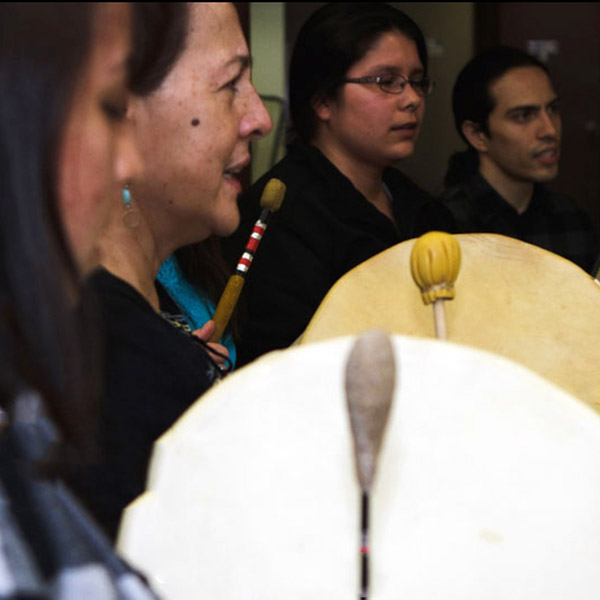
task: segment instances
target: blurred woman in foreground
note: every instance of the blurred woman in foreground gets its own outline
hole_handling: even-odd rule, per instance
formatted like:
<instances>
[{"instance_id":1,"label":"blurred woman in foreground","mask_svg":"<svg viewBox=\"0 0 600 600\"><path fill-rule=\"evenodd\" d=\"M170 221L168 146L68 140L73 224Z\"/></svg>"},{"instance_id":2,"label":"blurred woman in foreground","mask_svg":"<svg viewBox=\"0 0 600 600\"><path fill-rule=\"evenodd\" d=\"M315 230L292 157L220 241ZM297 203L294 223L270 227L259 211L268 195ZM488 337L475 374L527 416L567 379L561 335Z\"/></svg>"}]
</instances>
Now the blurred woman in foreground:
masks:
<instances>
[{"instance_id":1,"label":"blurred woman in foreground","mask_svg":"<svg viewBox=\"0 0 600 600\"><path fill-rule=\"evenodd\" d=\"M0 366L0 399L4 419L0 434L0 591L3 598L153 598L151 591L113 554L109 544L56 476L76 456L88 459L95 454L94 400L98 395L98 376L94 338L84 334L88 321L88 304L79 283L98 262L98 238L118 191L118 181L136 177L141 163L125 121L131 8L129 4L5 3L0 5L0 249Z\"/></svg>"}]
</instances>

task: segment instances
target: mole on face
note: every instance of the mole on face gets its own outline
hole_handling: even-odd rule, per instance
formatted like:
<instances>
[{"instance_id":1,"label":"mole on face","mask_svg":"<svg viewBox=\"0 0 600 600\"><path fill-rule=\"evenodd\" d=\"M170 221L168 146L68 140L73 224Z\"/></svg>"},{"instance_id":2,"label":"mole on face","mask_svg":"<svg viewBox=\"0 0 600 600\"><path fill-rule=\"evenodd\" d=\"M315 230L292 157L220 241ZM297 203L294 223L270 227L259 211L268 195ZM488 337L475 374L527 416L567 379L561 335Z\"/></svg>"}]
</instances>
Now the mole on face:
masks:
<instances>
[{"instance_id":1,"label":"mole on face","mask_svg":"<svg viewBox=\"0 0 600 600\"><path fill-rule=\"evenodd\" d=\"M200 124L200 120L198 118L194 118L193 120L192 118L191 125L194 127L198 126Z\"/></svg>"}]
</instances>

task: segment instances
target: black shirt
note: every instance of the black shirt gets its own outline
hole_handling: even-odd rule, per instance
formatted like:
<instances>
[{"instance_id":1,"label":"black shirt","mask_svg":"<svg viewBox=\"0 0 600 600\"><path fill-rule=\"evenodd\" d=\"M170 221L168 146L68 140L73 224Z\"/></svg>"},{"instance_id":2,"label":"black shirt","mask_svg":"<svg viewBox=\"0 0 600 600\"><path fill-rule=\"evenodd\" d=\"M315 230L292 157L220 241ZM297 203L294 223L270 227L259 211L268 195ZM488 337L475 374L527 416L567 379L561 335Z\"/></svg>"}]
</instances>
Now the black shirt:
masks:
<instances>
[{"instance_id":1,"label":"black shirt","mask_svg":"<svg viewBox=\"0 0 600 600\"><path fill-rule=\"evenodd\" d=\"M386 169L383 179L391 198L396 225L372 205L334 165L316 147L293 144L284 159L254 184L240 200L242 223L236 234L225 243L225 250L232 267L237 263L253 225L260 213L259 200L266 182L273 177L280 179L288 188L281 207L273 216L248 274L243 295L246 312L241 315L242 338L239 347L239 364L243 364L268 351L289 346L301 335L326 293L339 278L354 267L389 247L433 229L451 231L455 228L449 212L396 169Z\"/></svg>"},{"instance_id":2,"label":"black shirt","mask_svg":"<svg viewBox=\"0 0 600 600\"><path fill-rule=\"evenodd\" d=\"M122 510L145 489L146 475L153 444L214 381L217 374L214 364L201 346L184 329L179 329L155 312L151 305L130 284L102 269L93 275L91 282L100 297L106 342L106 391L102 414L100 438L103 455L102 462L74 475L69 482L111 537L116 535Z\"/></svg>"},{"instance_id":3,"label":"black shirt","mask_svg":"<svg viewBox=\"0 0 600 600\"><path fill-rule=\"evenodd\" d=\"M536 184L531 202L526 211L520 214L496 192L480 174L474 174L468 182L454 187L446 191L440 199L453 214L460 232L465 233L494 233L509 236L543 248L570 260L585 270L590 272L600 249L590 218L566 195L548 191L543 185Z\"/></svg>"}]
</instances>

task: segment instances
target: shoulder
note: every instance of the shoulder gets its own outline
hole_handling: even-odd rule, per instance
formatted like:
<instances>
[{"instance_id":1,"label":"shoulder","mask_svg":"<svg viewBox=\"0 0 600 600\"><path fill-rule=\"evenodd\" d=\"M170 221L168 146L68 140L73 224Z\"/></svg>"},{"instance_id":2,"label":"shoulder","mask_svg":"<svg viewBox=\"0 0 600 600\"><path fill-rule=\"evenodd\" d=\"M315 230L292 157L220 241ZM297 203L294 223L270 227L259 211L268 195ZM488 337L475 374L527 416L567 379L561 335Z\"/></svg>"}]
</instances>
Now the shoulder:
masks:
<instances>
[{"instance_id":1,"label":"shoulder","mask_svg":"<svg viewBox=\"0 0 600 600\"><path fill-rule=\"evenodd\" d=\"M408 176L396 168L387 168L384 173L384 182L388 187L393 197L399 196L402 200L407 197L424 203L429 202L433 199L431 195L420 187Z\"/></svg>"},{"instance_id":2,"label":"shoulder","mask_svg":"<svg viewBox=\"0 0 600 600\"><path fill-rule=\"evenodd\" d=\"M450 208L453 207L468 205L470 202L470 195L464 184L459 184L445 189L438 197L439 201Z\"/></svg>"},{"instance_id":3,"label":"shoulder","mask_svg":"<svg viewBox=\"0 0 600 600\"><path fill-rule=\"evenodd\" d=\"M155 311L145 299L131 285L105 270L100 270L92 276L91 282L100 299L102 323L106 337L109 356L122 356L131 355L132 361L142 367L145 360L150 361L152 357L164 360L166 364L176 362L180 364L203 362L210 366L205 351L198 345L184 331L180 331Z\"/></svg>"},{"instance_id":4,"label":"shoulder","mask_svg":"<svg viewBox=\"0 0 600 600\"><path fill-rule=\"evenodd\" d=\"M249 213L251 217L256 218L258 214L260 198L265 187L270 179L276 178L282 181L286 187L286 191L282 205L277 214L286 215L292 210L296 210L298 204L307 202L311 204L317 201L319 197L323 196L328 185L331 175L330 171L335 168L314 148L300 144L291 144L288 149L286 156L255 182L240 198L240 211L242 215L242 221L246 221Z\"/></svg>"},{"instance_id":5,"label":"shoulder","mask_svg":"<svg viewBox=\"0 0 600 600\"><path fill-rule=\"evenodd\" d=\"M248 239L253 227L261 212L260 201L263 190L270 179L276 178L282 181L287 188L280 209L273 214L263 244L268 245L286 241L291 237L306 243L316 235L318 230L320 238L324 238L328 227L335 216L331 204L338 196L346 197L343 187L335 183L336 176L343 177L321 154L316 148L296 144L290 146L286 156L253 184L239 199L239 207L241 218L240 225L234 234L224 241L223 246L227 260L231 265L235 264Z\"/></svg>"},{"instance_id":6,"label":"shoulder","mask_svg":"<svg viewBox=\"0 0 600 600\"><path fill-rule=\"evenodd\" d=\"M130 331L133 336L137 330L156 330L155 320L157 316L154 310L144 297L134 288L130 284L103 268L99 268L90 278L88 284L98 300L102 324L109 336L113 335L117 332Z\"/></svg>"},{"instance_id":7,"label":"shoulder","mask_svg":"<svg viewBox=\"0 0 600 600\"><path fill-rule=\"evenodd\" d=\"M412 212L415 216L415 226L414 235L418 235L428 230L437 229L454 233L455 229L454 220L451 213L445 206L398 169L390 168L384 172L384 181L390 191L394 202L403 205L403 212Z\"/></svg>"},{"instance_id":8,"label":"shoulder","mask_svg":"<svg viewBox=\"0 0 600 600\"><path fill-rule=\"evenodd\" d=\"M575 261L587 271L592 267L600 252L600 239L594 223L588 213L581 207L577 201L570 196L560 193L549 193L549 197L554 208L554 217L552 220L556 223L560 223L560 227L566 231L570 236L572 240L572 244L580 247L585 246L587 252L591 257L591 263L588 256L588 263Z\"/></svg>"},{"instance_id":9,"label":"shoulder","mask_svg":"<svg viewBox=\"0 0 600 600\"><path fill-rule=\"evenodd\" d=\"M96 270L89 279L88 284L94 291L101 301L103 305L125 305L136 306L143 309L146 305L151 311L151 308L143 297L129 284L125 281L104 268L101 267Z\"/></svg>"},{"instance_id":10,"label":"shoulder","mask_svg":"<svg viewBox=\"0 0 600 600\"><path fill-rule=\"evenodd\" d=\"M567 194L547 190L544 186L540 185L536 187L536 196L541 197L547 210L551 211L552 215L562 223L565 228L575 229L593 232L594 237L596 236L592 221L587 212L583 210L577 201Z\"/></svg>"},{"instance_id":11,"label":"shoulder","mask_svg":"<svg viewBox=\"0 0 600 600\"><path fill-rule=\"evenodd\" d=\"M478 228L479 211L481 207L477 200L475 191L466 181L448 188L444 190L438 199L441 204L448 209L457 224L458 230L464 232L475 230Z\"/></svg>"},{"instance_id":12,"label":"shoulder","mask_svg":"<svg viewBox=\"0 0 600 600\"><path fill-rule=\"evenodd\" d=\"M553 210L560 212L579 214L584 217L588 218L586 213L579 205L575 199L568 195L560 192L551 191L540 185L536 187L536 194L539 194L542 199L549 203Z\"/></svg>"}]
</instances>

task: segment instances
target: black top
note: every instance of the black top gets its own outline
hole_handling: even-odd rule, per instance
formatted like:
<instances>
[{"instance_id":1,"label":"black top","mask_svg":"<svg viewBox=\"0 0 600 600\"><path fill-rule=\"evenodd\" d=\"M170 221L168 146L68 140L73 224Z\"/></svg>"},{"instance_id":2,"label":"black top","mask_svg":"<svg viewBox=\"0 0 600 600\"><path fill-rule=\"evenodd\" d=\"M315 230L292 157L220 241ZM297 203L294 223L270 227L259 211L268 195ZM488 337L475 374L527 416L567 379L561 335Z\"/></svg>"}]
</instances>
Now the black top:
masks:
<instances>
[{"instance_id":1,"label":"black top","mask_svg":"<svg viewBox=\"0 0 600 600\"><path fill-rule=\"evenodd\" d=\"M122 510L145 489L146 474L153 444L214 381L217 375L215 367L200 344L183 329L179 329L155 312L149 303L129 284L105 270L99 270L90 280L100 297L106 341L106 398L102 413L101 444L103 455L103 462L73 476L70 483L111 537L116 535Z\"/></svg>"},{"instance_id":2,"label":"black top","mask_svg":"<svg viewBox=\"0 0 600 600\"><path fill-rule=\"evenodd\" d=\"M585 270L590 272L600 249L590 218L576 204L571 198L563 194L551 192L540 184L536 184L530 205L524 213L520 214L496 192L480 174L474 174L468 182L454 187L446 191L440 198L453 214L460 232L465 233L494 233L509 236L543 248L570 260Z\"/></svg>"},{"instance_id":3,"label":"black top","mask_svg":"<svg viewBox=\"0 0 600 600\"><path fill-rule=\"evenodd\" d=\"M349 270L387 248L433 229L453 231L452 217L442 205L433 200L399 171L392 169L385 170L384 181L390 194L397 227L368 201L338 169L316 147L293 144L284 159L254 184L240 200L242 223L236 234L225 243L225 250L232 267L237 263L253 225L260 213L259 200L266 182L273 177L280 179L288 188L280 210L274 213L247 277L241 317L242 338L239 347L239 364L243 364L268 351L289 346L302 334L313 314L331 286Z\"/></svg>"}]
</instances>

